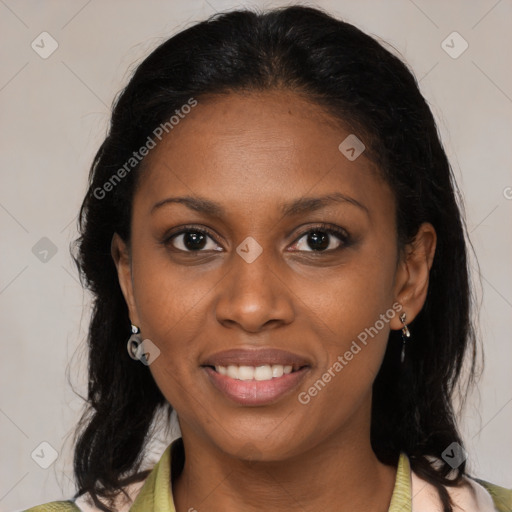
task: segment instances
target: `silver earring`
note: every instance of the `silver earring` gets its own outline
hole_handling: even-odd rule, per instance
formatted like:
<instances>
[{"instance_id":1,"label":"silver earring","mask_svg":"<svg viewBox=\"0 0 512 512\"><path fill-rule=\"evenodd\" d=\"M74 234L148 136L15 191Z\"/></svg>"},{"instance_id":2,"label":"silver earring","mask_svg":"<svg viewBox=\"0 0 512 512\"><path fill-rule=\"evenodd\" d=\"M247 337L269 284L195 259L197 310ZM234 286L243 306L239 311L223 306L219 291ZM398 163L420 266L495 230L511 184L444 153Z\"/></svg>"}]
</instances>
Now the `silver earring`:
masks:
<instances>
[{"instance_id":1,"label":"silver earring","mask_svg":"<svg viewBox=\"0 0 512 512\"><path fill-rule=\"evenodd\" d=\"M406 338L410 338L411 334L406 324L406 314L405 312L400 315L400 320L403 324L402 333L402 344L401 359L401 363L403 363L405 358L405 350Z\"/></svg>"},{"instance_id":2,"label":"silver earring","mask_svg":"<svg viewBox=\"0 0 512 512\"><path fill-rule=\"evenodd\" d=\"M140 360L140 356L142 355L143 349L142 344L142 340L140 336L140 329L136 326L132 324L131 327L132 334L128 340L127 345L127 350L130 357L134 360Z\"/></svg>"}]
</instances>

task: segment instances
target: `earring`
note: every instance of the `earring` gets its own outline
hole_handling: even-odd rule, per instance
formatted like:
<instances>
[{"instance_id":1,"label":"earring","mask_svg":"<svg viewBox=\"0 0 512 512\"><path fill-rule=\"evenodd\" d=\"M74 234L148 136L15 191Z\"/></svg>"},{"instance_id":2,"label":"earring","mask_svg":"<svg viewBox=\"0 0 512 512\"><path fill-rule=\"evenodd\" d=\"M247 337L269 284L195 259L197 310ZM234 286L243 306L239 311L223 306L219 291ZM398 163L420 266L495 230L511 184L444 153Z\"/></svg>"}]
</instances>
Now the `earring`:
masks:
<instances>
[{"instance_id":1,"label":"earring","mask_svg":"<svg viewBox=\"0 0 512 512\"><path fill-rule=\"evenodd\" d=\"M401 359L401 363L403 363L405 358L405 350L406 338L410 338L411 334L406 324L406 316L405 312L400 315L400 320L403 324L402 333L402 344Z\"/></svg>"},{"instance_id":2,"label":"earring","mask_svg":"<svg viewBox=\"0 0 512 512\"><path fill-rule=\"evenodd\" d=\"M143 351L142 344L142 340L140 336L140 329L136 326L132 324L131 327L132 334L128 340L127 345L127 350L130 357L135 360L140 360L140 355L141 357Z\"/></svg>"}]
</instances>

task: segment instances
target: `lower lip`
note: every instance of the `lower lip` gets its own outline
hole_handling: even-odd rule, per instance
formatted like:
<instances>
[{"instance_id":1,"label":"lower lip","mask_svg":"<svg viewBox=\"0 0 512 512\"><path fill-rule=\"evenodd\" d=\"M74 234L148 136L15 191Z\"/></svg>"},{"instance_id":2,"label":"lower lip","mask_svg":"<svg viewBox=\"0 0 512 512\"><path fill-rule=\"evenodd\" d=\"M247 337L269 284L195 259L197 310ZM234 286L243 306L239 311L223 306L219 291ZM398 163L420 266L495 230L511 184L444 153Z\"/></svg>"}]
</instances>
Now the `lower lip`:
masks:
<instances>
[{"instance_id":1,"label":"lower lip","mask_svg":"<svg viewBox=\"0 0 512 512\"><path fill-rule=\"evenodd\" d=\"M271 404L276 401L296 387L305 376L309 367L304 367L294 372L288 374L284 374L280 377L269 380L263 381L252 380L248 381L244 381L236 379L220 374L210 367L203 367L215 387L231 400L241 405L252 406Z\"/></svg>"}]
</instances>

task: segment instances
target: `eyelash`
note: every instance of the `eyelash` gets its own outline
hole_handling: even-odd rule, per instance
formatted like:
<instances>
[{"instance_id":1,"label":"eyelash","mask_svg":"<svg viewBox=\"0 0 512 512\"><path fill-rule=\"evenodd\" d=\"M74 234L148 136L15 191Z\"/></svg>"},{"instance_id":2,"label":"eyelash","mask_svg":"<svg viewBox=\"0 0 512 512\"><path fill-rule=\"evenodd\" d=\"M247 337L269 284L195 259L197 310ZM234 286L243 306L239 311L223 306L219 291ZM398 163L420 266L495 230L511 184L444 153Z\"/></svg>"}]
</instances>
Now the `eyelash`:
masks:
<instances>
[{"instance_id":1,"label":"eyelash","mask_svg":"<svg viewBox=\"0 0 512 512\"><path fill-rule=\"evenodd\" d=\"M340 240L341 244L339 248L320 251L313 250L309 251L298 251L316 254L330 254L340 250L350 244L351 239L347 231L342 228L330 224L322 223L312 227L300 234L295 240L292 245L296 244L300 240L306 235L313 232L318 231L332 235L336 237ZM186 225L179 231L166 236L162 242L166 246L170 245L173 239L180 235L188 233L200 233L208 236L218 245L219 245L215 238L215 234L209 230L209 229L192 225ZM192 251L186 251L174 248L176 251L184 253L195 253L205 252L204 250Z\"/></svg>"}]
</instances>

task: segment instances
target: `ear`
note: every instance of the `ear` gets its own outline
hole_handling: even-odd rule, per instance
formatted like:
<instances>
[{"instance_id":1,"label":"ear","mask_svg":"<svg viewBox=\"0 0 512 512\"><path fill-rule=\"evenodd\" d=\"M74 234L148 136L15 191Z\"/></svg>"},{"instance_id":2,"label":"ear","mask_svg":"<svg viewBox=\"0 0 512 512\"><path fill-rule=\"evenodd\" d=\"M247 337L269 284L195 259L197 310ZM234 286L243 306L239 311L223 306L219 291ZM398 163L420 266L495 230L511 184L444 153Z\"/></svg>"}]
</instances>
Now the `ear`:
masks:
<instances>
[{"instance_id":1,"label":"ear","mask_svg":"<svg viewBox=\"0 0 512 512\"><path fill-rule=\"evenodd\" d=\"M406 323L410 323L422 309L427 296L430 270L433 263L437 239L436 231L430 223L423 223L419 228L414 240L404 248L395 277L395 301L402 305L402 310L390 322L391 329L399 330L404 326L399 318L403 311L406 315Z\"/></svg>"},{"instance_id":2,"label":"ear","mask_svg":"<svg viewBox=\"0 0 512 512\"><path fill-rule=\"evenodd\" d=\"M116 232L112 238L111 247L111 254L117 269L117 272L120 286L126 302L129 312L131 323L135 325L140 326L134 298L131 265L131 258L129 249L127 245Z\"/></svg>"}]
</instances>

